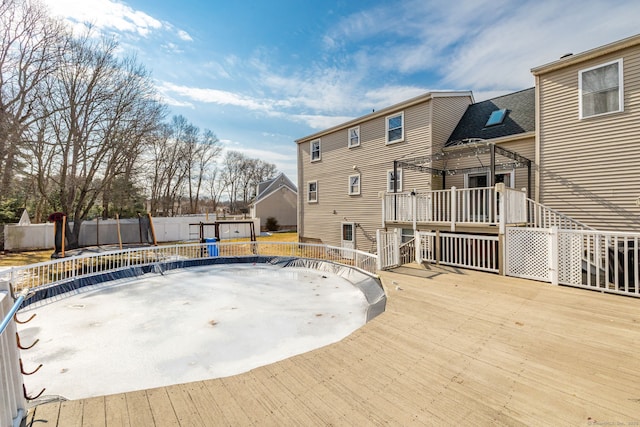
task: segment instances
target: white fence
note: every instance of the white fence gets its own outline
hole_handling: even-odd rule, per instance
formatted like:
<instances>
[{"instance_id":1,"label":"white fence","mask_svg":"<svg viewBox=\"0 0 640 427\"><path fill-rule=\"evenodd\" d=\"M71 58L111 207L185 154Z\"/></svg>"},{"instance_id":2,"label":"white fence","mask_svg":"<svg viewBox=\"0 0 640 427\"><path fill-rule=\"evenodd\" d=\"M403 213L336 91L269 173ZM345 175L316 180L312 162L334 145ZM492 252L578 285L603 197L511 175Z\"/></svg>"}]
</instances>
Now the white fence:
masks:
<instances>
[{"instance_id":1,"label":"white fence","mask_svg":"<svg viewBox=\"0 0 640 427\"><path fill-rule=\"evenodd\" d=\"M424 261L434 263L491 272L499 273L499 236L490 236L432 232L418 232L416 239L416 260L419 264Z\"/></svg>"},{"instance_id":2,"label":"white fence","mask_svg":"<svg viewBox=\"0 0 640 427\"><path fill-rule=\"evenodd\" d=\"M289 256L330 261L358 268L374 275L377 268L377 255L357 250L318 244L306 244L291 242L218 242L220 243L188 244L137 248L71 257L0 271L0 282L5 281L10 283L14 291L37 288L92 275L138 266L153 265L161 262L212 257L235 257L259 255L270 256Z\"/></svg>"},{"instance_id":3,"label":"white fence","mask_svg":"<svg viewBox=\"0 0 640 427\"><path fill-rule=\"evenodd\" d=\"M27 225L9 224L4 226L5 249L15 251L30 249L31 250L54 248L54 224L35 224ZM215 215L196 215L180 217L158 217L152 219L157 242L196 241L199 237L199 222L210 223L215 221ZM83 222L79 238L80 246L113 245L119 242L117 231L118 227L116 220L96 220ZM227 239L248 238L250 234L249 224L232 224L221 221L220 230L220 239ZM121 219L120 224L121 232L127 232L137 238L139 226L137 219ZM214 227L204 227L205 237L214 237ZM260 230L260 218L251 219L254 223L255 230Z\"/></svg>"},{"instance_id":4,"label":"white fence","mask_svg":"<svg viewBox=\"0 0 640 427\"><path fill-rule=\"evenodd\" d=\"M394 231L377 230L377 241L378 269L382 270L394 267L400 265L400 235Z\"/></svg>"},{"instance_id":5,"label":"white fence","mask_svg":"<svg viewBox=\"0 0 640 427\"><path fill-rule=\"evenodd\" d=\"M590 230L560 230L556 226L548 229L530 228L508 228L505 238L506 251L505 274L514 276L612 293L640 297L639 285L640 281L640 233L605 232Z\"/></svg>"}]
</instances>

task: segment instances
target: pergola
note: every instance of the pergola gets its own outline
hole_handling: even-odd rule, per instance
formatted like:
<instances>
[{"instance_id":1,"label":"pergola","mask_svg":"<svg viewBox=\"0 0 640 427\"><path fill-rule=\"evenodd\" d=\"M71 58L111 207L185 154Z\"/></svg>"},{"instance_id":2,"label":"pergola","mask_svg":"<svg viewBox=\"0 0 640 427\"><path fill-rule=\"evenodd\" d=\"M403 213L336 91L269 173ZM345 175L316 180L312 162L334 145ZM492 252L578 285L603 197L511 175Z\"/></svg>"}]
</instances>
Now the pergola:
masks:
<instances>
[{"instance_id":1,"label":"pergola","mask_svg":"<svg viewBox=\"0 0 640 427\"><path fill-rule=\"evenodd\" d=\"M496 180L496 171L517 169L527 167L527 195L531 197L532 169L532 161L517 153L498 146L491 142L480 139L461 140L453 145L446 147L440 152L429 155L407 159L394 160L394 177L397 176L398 168L406 169L429 173L442 178L444 189L446 181L446 176L468 173L483 172L487 171L487 166L483 165L479 156L489 154L490 186L495 186ZM479 161L479 166L460 168L447 166L452 160L475 157ZM397 192L397 180L394 179L394 192Z\"/></svg>"}]
</instances>

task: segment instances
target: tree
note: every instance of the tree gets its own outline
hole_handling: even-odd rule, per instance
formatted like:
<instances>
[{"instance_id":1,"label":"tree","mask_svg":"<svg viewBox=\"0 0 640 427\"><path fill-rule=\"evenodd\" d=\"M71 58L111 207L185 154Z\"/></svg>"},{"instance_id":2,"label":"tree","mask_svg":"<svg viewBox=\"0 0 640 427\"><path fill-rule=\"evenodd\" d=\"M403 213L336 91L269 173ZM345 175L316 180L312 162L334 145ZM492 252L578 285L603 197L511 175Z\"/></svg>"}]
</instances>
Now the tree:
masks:
<instances>
[{"instance_id":1,"label":"tree","mask_svg":"<svg viewBox=\"0 0 640 427\"><path fill-rule=\"evenodd\" d=\"M157 101L149 73L132 58L120 60L115 57L117 43L111 39L95 39L88 33L69 42L69 48L63 54L63 62L57 72L48 79L48 97L46 121L41 125L36 146L42 163L38 170L39 188L52 205L59 203L60 207L73 221L69 246L76 244L81 225L115 177L129 173L148 132L157 127L164 110ZM51 185L57 189L53 194L49 191Z\"/></svg>"},{"instance_id":2,"label":"tree","mask_svg":"<svg viewBox=\"0 0 640 427\"><path fill-rule=\"evenodd\" d=\"M42 109L42 102L46 97L44 82L59 69L59 60L68 43L68 33L61 22L49 18L45 10L40 4L26 0L3 0L0 4L0 190L0 200L9 197L15 178L23 173L21 160L25 156L24 149L25 141L30 138L31 127L51 112Z\"/></svg>"},{"instance_id":3,"label":"tree","mask_svg":"<svg viewBox=\"0 0 640 427\"><path fill-rule=\"evenodd\" d=\"M241 208L245 208L255 195L255 190L258 184L273 177L277 170L274 164L259 159L249 158L237 151L228 151L223 162L223 169L221 175L222 185L225 189L229 198L230 204L230 210L234 212Z\"/></svg>"}]
</instances>

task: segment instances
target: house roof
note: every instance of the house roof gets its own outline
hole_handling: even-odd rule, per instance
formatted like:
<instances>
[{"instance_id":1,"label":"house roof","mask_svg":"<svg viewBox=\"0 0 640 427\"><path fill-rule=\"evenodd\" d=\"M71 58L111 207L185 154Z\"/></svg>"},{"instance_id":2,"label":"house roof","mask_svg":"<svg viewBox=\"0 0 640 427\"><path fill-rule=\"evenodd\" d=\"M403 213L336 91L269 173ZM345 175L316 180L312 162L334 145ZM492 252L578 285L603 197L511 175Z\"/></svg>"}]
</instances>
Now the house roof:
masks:
<instances>
[{"instance_id":1,"label":"house roof","mask_svg":"<svg viewBox=\"0 0 640 427\"><path fill-rule=\"evenodd\" d=\"M302 138L296 140L295 142L299 144L308 141L316 139L328 134L344 129L347 129L358 125L362 123L379 117L383 117L396 111L440 97L469 97L473 103L473 95L471 91L432 91L399 103L368 114L329 128Z\"/></svg>"},{"instance_id":2,"label":"house roof","mask_svg":"<svg viewBox=\"0 0 640 427\"><path fill-rule=\"evenodd\" d=\"M297 193L297 188L289 178L282 172L271 179L262 182L258 184L258 194L253 202L254 204L267 197L274 192L282 187L285 187L292 191L292 192Z\"/></svg>"},{"instance_id":3,"label":"house roof","mask_svg":"<svg viewBox=\"0 0 640 427\"><path fill-rule=\"evenodd\" d=\"M622 49L638 45L640 44L640 34L638 34L633 36L623 39L576 54L568 54L557 60L547 64L532 68L531 71L535 76L553 71L578 63L602 56L609 53L618 51Z\"/></svg>"},{"instance_id":4,"label":"house roof","mask_svg":"<svg viewBox=\"0 0 640 427\"><path fill-rule=\"evenodd\" d=\"M446 143L445 147L458 145L466 141L480 139L485 140L505 137L535 131L535 87L524 90L469 105L467 109ZM506 108L506 114L503 121L499 124L487 127L487 122L492 113Z\"/></svg>"}]
</instances>

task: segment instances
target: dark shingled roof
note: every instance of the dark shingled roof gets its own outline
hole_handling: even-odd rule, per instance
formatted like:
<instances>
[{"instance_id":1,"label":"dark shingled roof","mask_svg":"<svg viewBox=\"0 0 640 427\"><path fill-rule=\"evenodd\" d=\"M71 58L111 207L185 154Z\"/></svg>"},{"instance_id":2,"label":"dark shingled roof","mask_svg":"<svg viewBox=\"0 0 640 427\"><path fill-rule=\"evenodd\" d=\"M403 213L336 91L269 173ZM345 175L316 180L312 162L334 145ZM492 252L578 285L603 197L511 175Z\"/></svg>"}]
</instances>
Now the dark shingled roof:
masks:
<instances>
[{"instance_id":1,"label":"dark shingled roof","mask_svg":"<svg viewBox=\"0 0 640 427\"><path fill-rule=\"evenodd\" d=\"M445 146L450 146L459 144L464 140L472 138L490 139L514 135L535 130L535 87L469 105L466 111L449 138ZM486 122L493 111L507 108L507 115L502 124L485 127Z\"/></svg>"}]
</instances>

